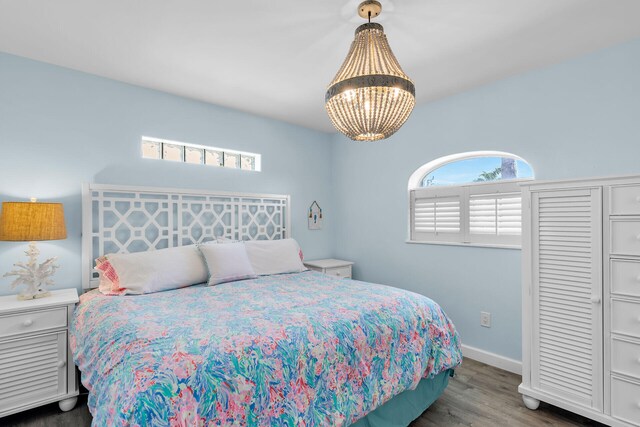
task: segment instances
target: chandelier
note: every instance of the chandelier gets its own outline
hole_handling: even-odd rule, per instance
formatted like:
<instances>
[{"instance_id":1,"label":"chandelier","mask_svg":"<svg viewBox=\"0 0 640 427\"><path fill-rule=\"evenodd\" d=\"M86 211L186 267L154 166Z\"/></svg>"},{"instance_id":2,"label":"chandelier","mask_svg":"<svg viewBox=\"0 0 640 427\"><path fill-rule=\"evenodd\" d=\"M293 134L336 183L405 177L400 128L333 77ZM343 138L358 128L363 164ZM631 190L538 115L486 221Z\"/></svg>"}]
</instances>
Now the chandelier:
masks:
<instances>
[{"instance_id":1,"label":"chandelier","mask_svg":"<svg viewBox=\"0 0 640 427\"><path fill-rule=\"evenodd\" d=\"M329 86L325 96L325 107L332 122L336 129L354 141L374 141L387 138L396 132L408 118L415 104L415 88L413 83L403 71L390 48L382 26L377 23L371 23L371 18L380 15L382 5L376 0L367 0L358 5L358 14L369 21L356 29L355 38L344 62Z\"/></svg>"}]
</instances>

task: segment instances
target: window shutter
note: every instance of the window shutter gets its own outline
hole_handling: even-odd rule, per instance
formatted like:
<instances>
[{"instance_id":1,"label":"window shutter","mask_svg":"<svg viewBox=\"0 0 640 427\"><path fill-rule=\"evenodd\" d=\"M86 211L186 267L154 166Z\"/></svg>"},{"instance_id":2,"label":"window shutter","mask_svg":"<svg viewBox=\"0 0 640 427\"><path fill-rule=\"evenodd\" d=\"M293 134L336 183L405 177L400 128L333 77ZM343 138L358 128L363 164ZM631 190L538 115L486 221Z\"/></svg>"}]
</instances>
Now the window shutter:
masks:
<instances>
[{"instance_id":1,"label":"window shutter","mask_svg":"<svg viewBox=\"0 0 640 427\"><path fill-rule=\"evenodd\" d=\"M425 240L454 241L462 236L461 215L461 203L460 196L421 196L418 191L413 191L412 196L411 229L412 239L417 240Z\"/></svg>"},{"instance_id":2,"label":"window shutter","mask_svg":"<svg viewBox=\"0 0 640 427\"><path fill-rule=\"evenodd\" d=\"M469 214L468 227L465 241L469 243L510 245L519 245L521 241L521 223L522 219L521 202L521 189L516 181L487 184L480 184L467 186L467 195L469 207Z\"/></svg>"},{"instance_id":3,"label":"window shutter","mask_svg":"<svg viewBox=\"0 0 640 427\"><path fill-rule=\"evenodd\" d=\"M464 186L434 187L418 188L410 192L410 237L412 241L423 242L441 242L517 246L521 244L522 201L519 181L492 183L476 183Z\"/></svg>"},{"instance_id":4,"label":"window shutter","mask_svg":"<svg viewBox=\"0 0 640 427\"><path fill-rule=\"evenodd\" d=\"M521 232L521 197L520 193L493 193L491 194L482 194L470 195L469 204L469 240L472 242L500 242L519 243Z\"/></svg>"}]
</instances>

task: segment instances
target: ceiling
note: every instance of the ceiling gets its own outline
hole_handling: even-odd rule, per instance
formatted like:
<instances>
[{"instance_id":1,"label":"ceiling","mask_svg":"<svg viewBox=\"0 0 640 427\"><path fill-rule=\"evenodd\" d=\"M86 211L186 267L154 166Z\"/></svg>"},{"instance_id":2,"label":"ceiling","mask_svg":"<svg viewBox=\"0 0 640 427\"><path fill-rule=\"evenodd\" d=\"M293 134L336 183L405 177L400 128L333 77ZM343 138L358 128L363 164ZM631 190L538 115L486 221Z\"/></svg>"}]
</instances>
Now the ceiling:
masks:
<instances>
[{"instance_id":1,"label":"ceiling","mask_svg":"<svg viewBox=\"0 0 640 427\"><path fill-rule=\"evenodd\" d=\"M177 0L0 0L0 51L38 60L133 84L237 109L331 133L333 128L324 110L324 92L346 55L356 27L363 22L355 13L359 0L249 0L243 1ZM383 12L375 21L383 25L391 46L404 70L415 81L417 102L423 103L534 68L550 64L640 36L640 0L381 0Z\"/></svg>"}]
</instances>

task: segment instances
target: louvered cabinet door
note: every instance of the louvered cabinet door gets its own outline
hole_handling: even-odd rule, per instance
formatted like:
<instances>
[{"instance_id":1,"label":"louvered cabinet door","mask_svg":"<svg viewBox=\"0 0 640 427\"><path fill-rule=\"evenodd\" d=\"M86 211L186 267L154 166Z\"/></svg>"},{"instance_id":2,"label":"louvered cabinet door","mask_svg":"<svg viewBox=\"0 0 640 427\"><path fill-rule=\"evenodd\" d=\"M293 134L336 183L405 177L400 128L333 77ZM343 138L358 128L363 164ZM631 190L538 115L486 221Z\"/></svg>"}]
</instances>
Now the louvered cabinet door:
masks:
<instances>
[{"instance_id":1,"label":"louvered cabinet door","mask_svg":"<svg viewBox=\"0 0 640 427\"><path fill-rule=\"evenodd\" d=\"M15 407L28 405L43 400L67 394L67 371L66 367L67 349L66 331L25 338L21 338L0 342L0 413Z\"/></svg>"},{"instance_id":2,"label":"louvered cabinet door","mask_svg":"<svg viewBox=\"0 0 640 427\"><path fill-rule=\"evenodd\" d=\"M531 378L534 388L586 407L601 411L603 406L602 384L603 380L602 305L602 223L601 188L533 192L531 200L532 264L533 336Z\"/></svg>"}]
</instances>

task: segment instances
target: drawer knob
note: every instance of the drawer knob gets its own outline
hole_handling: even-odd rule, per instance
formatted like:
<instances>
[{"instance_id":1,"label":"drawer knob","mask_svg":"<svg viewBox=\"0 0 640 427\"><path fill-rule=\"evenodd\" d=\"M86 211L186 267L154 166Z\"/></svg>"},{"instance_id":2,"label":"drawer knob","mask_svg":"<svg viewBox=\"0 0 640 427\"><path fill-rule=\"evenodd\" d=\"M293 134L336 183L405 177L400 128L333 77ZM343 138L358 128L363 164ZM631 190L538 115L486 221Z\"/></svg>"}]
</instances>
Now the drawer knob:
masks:
<instances>
[{"instance_id":1,"label":"drawer knob","mask_svg":"<svg viewBox=\"0 0 640 427\"><path fill-rule=\"evenodd\" d=\"M592 295L591 298L590 297L592 303L596 304L600 303L600 296L596 295Z\"/></svg>"},{"instance_id":2,"label":"drawer knob","mask_svg":"<svg viewBox=\"0 0 640 427\"><path fill-rule=\"evenodd\" d=\"M66 364L66 362L64 360L60 360L57 365L59 369L60 368L61 368L65 366Z\"/></svg>"},{"instance_id":3,"label":"drawer knob","mask_svg":"<svg viewBox=\"0 0 640 427\"><path fill-rule=\"evenodd\" d=\"M28 327L32 325L33 324L33 320L31 319L25 319L22 323L22 324L24 327Z\"/></svg>"}]
</instances>

